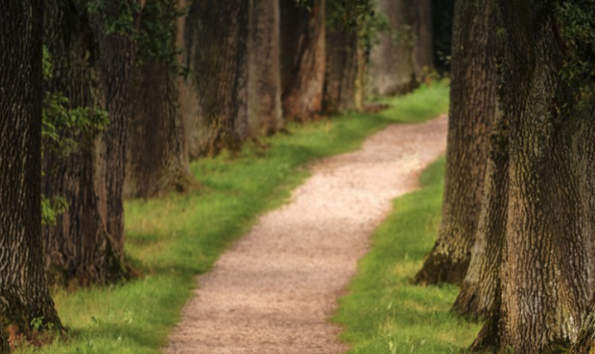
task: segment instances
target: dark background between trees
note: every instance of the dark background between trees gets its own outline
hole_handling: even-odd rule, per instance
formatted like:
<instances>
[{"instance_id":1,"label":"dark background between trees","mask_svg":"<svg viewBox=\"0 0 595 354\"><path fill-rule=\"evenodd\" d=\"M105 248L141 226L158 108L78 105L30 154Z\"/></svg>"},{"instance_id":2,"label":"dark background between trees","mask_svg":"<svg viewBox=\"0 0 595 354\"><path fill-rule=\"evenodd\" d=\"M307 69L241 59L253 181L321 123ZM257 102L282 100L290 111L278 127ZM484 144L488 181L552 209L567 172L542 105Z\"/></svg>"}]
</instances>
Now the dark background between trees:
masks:
<instances>
[{"instance_id":1,"label":"dark background between trees","mask_svg":"<svg viewBox=\"0 0 595 354\"><path fill-rule=\"evenodd\" d=\"M129 279L134 273L124 261L123 198L150 198L175 190L182 192L198 188L189 170L189 160L229 150L237 153L244 142L285 130L287 122L305 122L333 112L367 109L366 98L407 92L451 69L451 98L443 217L435 245L415 279L418 284L457 283L463 287L452 311L485 324L471 349L501 351L508 348L520 353L546 352L572 346L576 352L589 352L595 337L593 308L595 212L594 0L509 2L501 0L462 1L358 0L142 0L41 0L10 1L0 4L0 232L0 352L10 351L7 331L30 336L32 319L41 319L41 328L62 329L47 287L100 285Z\"/></svg>"}]
</instances>

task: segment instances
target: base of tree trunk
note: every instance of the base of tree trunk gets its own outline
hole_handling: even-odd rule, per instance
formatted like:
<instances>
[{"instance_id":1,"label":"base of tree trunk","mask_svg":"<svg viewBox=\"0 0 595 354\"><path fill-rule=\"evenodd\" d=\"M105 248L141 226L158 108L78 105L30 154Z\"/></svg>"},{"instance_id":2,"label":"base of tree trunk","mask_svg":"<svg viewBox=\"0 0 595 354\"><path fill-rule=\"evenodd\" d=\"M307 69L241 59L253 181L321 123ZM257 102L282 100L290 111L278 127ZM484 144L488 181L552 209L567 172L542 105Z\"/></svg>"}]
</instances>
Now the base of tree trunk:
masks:
<instances>
[{"instance_id":1,"label":"base of tree trunk","mask_svg":"<svg viewBox=\"0 0 595 354\"><path fill-rule=\"evenodd\" d=\"M479 321L487 317L489 309L484 306L479 295L478 283L471 284L466 282L463 282L461 289L451 309L451 311L463 317L469 321ZM483 302L485 303L485 298Z\"/></svg>"},{"instance_id":2,"label":"base of tree trunk","mask_svg":"<svg viewBox=\"0 0 595 354\"><path fill-rule=\"evenodd\" d=\"M489 320L484 325L471 345L469 350L473 352L495 352L499 346L498 327L498 316L495 316Z\"/></svg>"},{"instance_id":3,"label":"base of tree trunk","mask_svg":"<svg viewBox=\"0 0 595 354\"><path fill-rule=\"evenodd\" d=\"M416 275L413 281L414 284L423 285L434 285L444 283L461 284L465 276L468 266L469 261L456 261L444 254L436 254L432 252L426 260L421 270Z\"/></svg>"}]
</instances>

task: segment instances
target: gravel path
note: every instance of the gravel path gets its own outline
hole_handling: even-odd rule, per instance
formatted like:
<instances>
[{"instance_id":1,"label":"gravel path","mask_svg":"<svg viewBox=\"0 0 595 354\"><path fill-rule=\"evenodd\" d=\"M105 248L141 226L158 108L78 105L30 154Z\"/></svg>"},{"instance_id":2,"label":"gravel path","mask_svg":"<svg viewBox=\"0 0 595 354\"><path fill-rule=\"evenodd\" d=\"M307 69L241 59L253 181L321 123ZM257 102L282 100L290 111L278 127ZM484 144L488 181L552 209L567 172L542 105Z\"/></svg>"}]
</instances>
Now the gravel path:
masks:
<instances>
[{"instance_id":1,"label":"gravel path","mask_svg":"<svg viewBox=\"0 0 595 354\"><path fill-rule=\"evenodd\" d=\"M445 151L447 118L440 117L426 123L413 125L392 125L367 139L360 150L321 160L311 167L312 175L306 182L295 190L289 203L278 209L263 215L251 231L223 254L210 272L198 278L199 287L184 309L182 321L170 336L166 353L342 353L348 348L337 339L342 328L328 322L337 307L337 300L356 271L357 260L365 254L371 233L391 210L391 200L417 187L419 171Z\"/></svg>"}]
</instances>

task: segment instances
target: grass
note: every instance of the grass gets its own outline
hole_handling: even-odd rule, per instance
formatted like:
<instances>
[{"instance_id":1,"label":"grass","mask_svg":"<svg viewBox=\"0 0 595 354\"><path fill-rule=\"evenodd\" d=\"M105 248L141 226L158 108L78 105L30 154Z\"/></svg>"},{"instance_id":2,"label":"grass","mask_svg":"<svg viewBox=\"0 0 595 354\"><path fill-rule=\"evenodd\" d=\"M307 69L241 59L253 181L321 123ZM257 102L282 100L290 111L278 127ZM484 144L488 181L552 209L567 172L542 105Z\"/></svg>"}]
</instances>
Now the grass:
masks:
<instances>
[{"instance_id":1,"label":"grass","mask_svg":"<svg viewBox=\"0 0 595 354\"><path fill-rule=\"evenodd\" d=\"M394 200L394 211L374 233L370 252L360 261L357 274L350 284L348 294L340 300L340 308L334 320L346 327L342 338L352 345L351 353L461 353L471 344L479 329L479 325L469 323L448 312L458 293L458 287L449 285L424 287L412 285L410 281L421 267L424 257L433 245L440 219L445 159L441 158L426 169L421 177L422 189Z\"/></svg>"},{"instance_id":2,"label":"grass","mask_svg":"<svg viewBox=\"0 0 595 354\"><path fill-rule=\"evenodd\" d=\"M57 341L36 351L38 353L157 353L167 340L167 335L180 318L180 310L196 286L195 275L207 272L222 251L250 227L261 213L286 201L292 189L308 176L306 164L315 159L352 150L358 147L365 137L391 123L424 121L446 111L448 106L448 87L444 82L427 87L422 87L413 94L387 100L392 108L377 114L347 114L302 126L294 125L289 126L290 135L277 135L263 140L271 147L264 151L254 146L247 145L238 157L232 158L226 153L213 159L202 159L192 163L191 168L203 187L200 191L184 195L176 194L160 199L128 201L125 206L126 254L131 263L142 272L143 277L124 283L106 287L97 287L70 292L55 290L54 298L58 312L63 322L70 330L68 339ZM23 348L20 352L29 352L32 348Z\"/></svg>"}]
</instances>

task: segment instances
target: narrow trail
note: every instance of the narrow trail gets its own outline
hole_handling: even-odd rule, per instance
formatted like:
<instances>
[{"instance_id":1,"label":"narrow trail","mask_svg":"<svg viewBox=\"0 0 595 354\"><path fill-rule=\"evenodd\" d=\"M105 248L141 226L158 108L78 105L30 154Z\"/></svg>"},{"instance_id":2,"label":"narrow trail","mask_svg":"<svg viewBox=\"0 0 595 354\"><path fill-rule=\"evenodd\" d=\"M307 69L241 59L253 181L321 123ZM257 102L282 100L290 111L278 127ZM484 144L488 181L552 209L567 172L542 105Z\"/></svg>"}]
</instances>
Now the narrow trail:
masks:
<instances>
[{"instance_id":1,"label":"narrow trail","mask_svg":"<svg viewBox=\"0 0 595 354\"><path fill-rule=\"evenodd\" d=\"M391 199L417 188L419 171L445 151L447 119L443 116L422 124L392 125L367 139L360 150L328 158L317 162L311 168L312 174L305 183L295 190L289 203L278 209L262 215L253 229L221 256L210 272L198 278L199 287L184 309L182 320L170 337L165 353L341 353L349 348L338 340L342 328L327 321L337 308L337 300L355 272L358 259L364 255L368 247L370 235L391 210Z\"/></svg>"}]
</instances>

